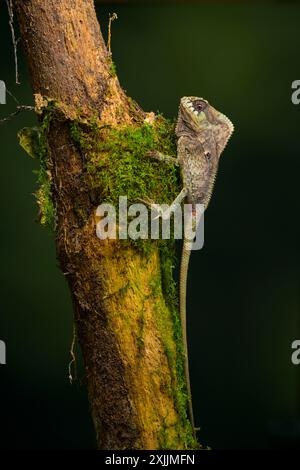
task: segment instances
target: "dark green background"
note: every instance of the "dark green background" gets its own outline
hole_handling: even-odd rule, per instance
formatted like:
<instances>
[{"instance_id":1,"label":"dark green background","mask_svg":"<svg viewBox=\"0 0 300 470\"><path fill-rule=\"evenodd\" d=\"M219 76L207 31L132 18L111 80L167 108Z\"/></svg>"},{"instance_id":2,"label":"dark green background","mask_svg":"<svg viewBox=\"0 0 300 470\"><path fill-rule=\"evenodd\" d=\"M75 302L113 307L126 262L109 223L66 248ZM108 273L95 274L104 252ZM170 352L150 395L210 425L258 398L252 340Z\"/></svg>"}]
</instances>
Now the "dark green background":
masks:
<instances>
[{"instance_id":1,"label":"dark green background","mask_svg":"<svg viewBox=\"0 0 300 470\"><path fill-rule=\"evenodd\" d=\"M190 283L188 293L188 319L193 397L197 424L201 426L200 440L215 448L277 448L300 447L300 366L293 366L290 361L292 340L300 339L299 316L299 184L300 162L299 122L300 108L291 104L291 82L300 78L300 6L293 4L214 4L208 5L99 6L98 11L106 37L108 12L116 11L120 17L113 25L112 48L122 86L147 110L159 110L169 117L176 116L180 97L184 95L204 96L233 120L236 131L222 159L214 195L206 217L204 250L192 254ZM1 253L0 338L7 343L7 365L0 368L0 448L21 449L93 449L95 445L82 372L82 384L69 385L68 378L69 349L72 336L72 308L66 283L57 266L53 236L34 222L37 212L33 196L36 164L17 146L16 131L35 123L33 113L25 112L13 121L0 125L1 181L1 224L0 241ZM32 98L24 60L20 52L21 87L14 86L14 64L5 6L2 0L0 7L0 77L23 104L32 104ZM1 117L14 108L11 102L0 106Z\"/></svg>"}]
</instances>

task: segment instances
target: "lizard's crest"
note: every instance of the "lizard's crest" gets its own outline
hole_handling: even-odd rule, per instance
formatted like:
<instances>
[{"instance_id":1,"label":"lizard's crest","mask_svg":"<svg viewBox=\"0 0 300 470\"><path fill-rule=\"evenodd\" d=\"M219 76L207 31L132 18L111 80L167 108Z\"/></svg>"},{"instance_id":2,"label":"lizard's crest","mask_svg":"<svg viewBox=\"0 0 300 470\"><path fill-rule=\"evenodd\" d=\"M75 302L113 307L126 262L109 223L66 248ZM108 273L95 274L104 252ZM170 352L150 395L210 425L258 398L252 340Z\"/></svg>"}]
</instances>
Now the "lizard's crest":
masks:
<instances>
[{"instance_id":1,"label":"lizard's crest","mask_svg":"<svg viewBox=\"0 0 300 470\"><path fill-rule=\"evenodd\" d=\"M208 101L202 98L193 96L182 97L180 103L178 119L176 130L177 137L184 135L198 135L202 133L212 133L217 147L217 153L220 155L224 149L234 129L232 122L223 114L218 111L209 104Z\"/></svg>"}]
</instances>

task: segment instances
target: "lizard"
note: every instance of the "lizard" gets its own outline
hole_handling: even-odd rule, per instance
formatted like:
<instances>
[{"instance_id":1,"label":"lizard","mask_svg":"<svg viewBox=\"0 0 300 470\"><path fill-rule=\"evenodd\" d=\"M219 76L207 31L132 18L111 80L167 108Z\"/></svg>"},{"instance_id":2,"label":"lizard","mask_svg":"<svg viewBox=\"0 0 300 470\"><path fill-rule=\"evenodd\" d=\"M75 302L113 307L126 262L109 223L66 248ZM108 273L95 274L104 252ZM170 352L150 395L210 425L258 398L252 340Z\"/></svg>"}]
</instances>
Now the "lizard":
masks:
<instances>
[{"instance_id":1,"label":"lizard","mask_svg":"<svg viewBox=\"0 0 300 470\"><path fill-rule=\"evenodd\" d=\"M184 200L192 206L192 221L195 231L199 222L195 217L196 204L202 204L205 211L212 195L220 157L230 138L234 129L232 122L223 114L210 105L207 100L193 96L186 96L181 98L179 108L177 123L175 130L177 145L177 158L162 154L156 151L150 151L147 155L165 163L179 165L181 169L183 185L181 192L167 210L163 212L159 205L153 204L161 217L166 218L170 216L176 206ZM184 367L188 396L188 413L194 436L196 430L194 420L190 379L186 319L186 300L188 271L192 241L184 238L181 257L179 291L180 316L184 351Z\"/></svg>"}]
</instances>

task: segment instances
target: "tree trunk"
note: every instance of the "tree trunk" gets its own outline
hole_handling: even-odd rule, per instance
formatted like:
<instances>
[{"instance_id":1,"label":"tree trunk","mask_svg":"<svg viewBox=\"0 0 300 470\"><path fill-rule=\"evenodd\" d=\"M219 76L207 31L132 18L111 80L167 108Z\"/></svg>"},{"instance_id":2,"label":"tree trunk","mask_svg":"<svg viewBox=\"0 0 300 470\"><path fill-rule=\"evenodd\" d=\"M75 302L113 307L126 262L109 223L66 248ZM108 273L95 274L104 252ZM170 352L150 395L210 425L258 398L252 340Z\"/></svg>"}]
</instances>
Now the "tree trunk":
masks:
<instances>
[{"instance_id":1,"label":"tree trunk","mask_svg":"<svg viewBox=\"0 0 300 470\"><path fill-rule=\"evenodd\" d=\"M159 243L151 242L148 252L143 251L142 244L118 240L100 240L96 235L96 208L103 201L112 199L117 174L112 172L110 165L120 139L125 136L125 148L132 135L137 136L136 142L148 132L160 146L155 136L160 136L162 122L166 129L166 122L143 112L121 89L110 56L103 41L92 0L14 0L40 121L40 159L44 168L43 177L47 179L38 194L42 215L46 220L52 210L54 215L57 253L61 268L68 281L73 299L75 324L83 355L91 410L96 432L98 449L182 449L196 447L186 415L186 391L182 363L183 358L178 313L173 300L169 303L162 285L166 271L170 270L171 262L167 257L162 267ZM158 178L153 187L165 185L163 178L168 178L158 164L146 162L140 165L154 165ZM175 194L178 189L178 180L174 176L170 188ZM130 168L131 180L139 170ZM125 151L127 160L133 152L129 149ZM170 127L166 134L172 139ZM114 135L112 147L108 145Z\"/></svg>"}]
</instances>

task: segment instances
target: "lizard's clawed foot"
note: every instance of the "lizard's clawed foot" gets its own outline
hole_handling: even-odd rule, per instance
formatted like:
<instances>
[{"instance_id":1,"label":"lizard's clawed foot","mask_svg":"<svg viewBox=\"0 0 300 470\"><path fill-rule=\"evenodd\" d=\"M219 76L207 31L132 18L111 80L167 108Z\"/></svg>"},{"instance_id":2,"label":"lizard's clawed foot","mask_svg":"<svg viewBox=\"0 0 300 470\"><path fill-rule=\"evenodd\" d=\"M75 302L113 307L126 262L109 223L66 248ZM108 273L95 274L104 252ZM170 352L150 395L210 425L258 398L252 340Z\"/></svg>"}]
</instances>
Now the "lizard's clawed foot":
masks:
<instances>
[{"instance_id":1,"label":"lizard's clawed foot","mask_svg":"<svg viewBox=\"0 0 300 470\"><path fill-rule=\"evenodd\" d=\"M150 150L152 151L149 151L145 154L146 156L157 160L158 161L163 162L169 164L178 166L179 164L178 159L174 157L167 155L161 153L161 152L154 150Z\"/></svg>"}]
</instances>

